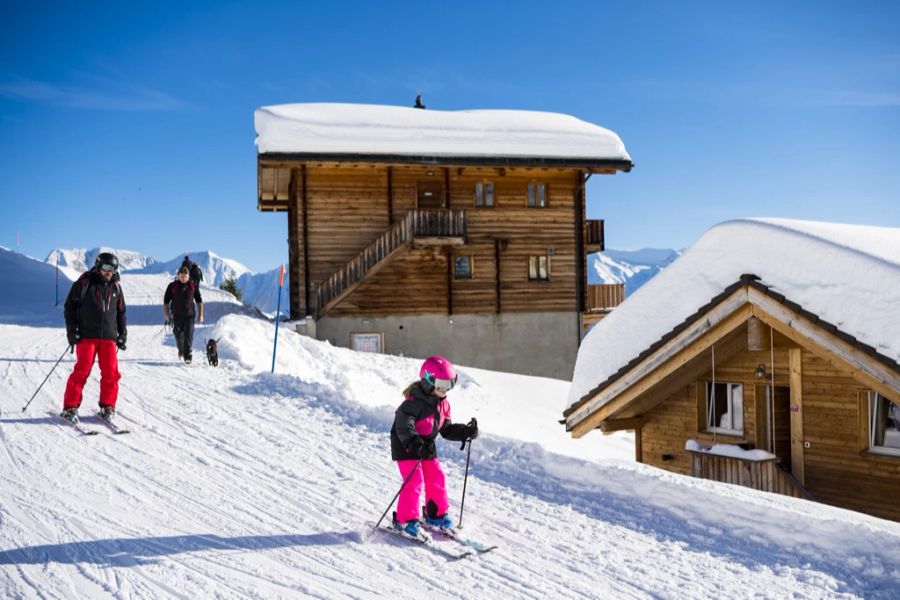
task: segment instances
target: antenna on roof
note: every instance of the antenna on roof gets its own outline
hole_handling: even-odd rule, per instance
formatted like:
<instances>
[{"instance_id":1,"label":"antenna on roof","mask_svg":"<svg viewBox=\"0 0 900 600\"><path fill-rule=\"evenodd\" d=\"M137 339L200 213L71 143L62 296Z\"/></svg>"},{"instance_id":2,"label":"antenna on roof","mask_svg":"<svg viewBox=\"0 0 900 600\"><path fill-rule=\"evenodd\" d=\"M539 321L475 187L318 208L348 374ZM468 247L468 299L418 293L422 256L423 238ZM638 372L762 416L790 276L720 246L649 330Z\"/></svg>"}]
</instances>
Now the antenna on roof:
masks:
<instances>
[{"instance_id":1,"label":"antenna on roof","mask_svg":"<svg viewBox=\"0 0 900 600\"><path fill-rule=\"evenodd\" d=\"M416 96L414 108L422 109L426 109L426 107L423 102L421 93L420 93Z\"/></svg>"}]
</instances>

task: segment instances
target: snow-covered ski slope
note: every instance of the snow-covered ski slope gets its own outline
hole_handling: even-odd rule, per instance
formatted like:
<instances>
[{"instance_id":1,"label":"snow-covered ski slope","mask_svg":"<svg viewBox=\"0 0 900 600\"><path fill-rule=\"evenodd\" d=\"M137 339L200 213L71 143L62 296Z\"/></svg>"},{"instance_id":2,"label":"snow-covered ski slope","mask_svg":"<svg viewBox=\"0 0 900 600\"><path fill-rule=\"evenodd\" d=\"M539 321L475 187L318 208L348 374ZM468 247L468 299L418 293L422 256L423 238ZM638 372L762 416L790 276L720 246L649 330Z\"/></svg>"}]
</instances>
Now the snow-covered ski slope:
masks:
<instances>
[{"instance_id":1,"label":"snow-covered ski slope","mask_svg":"<svg viewBox=\"0 0 900 600\"><path fill-rule=\"evenodd\" d=\"M387 433L400 391L417 373L419 360L357 353L304 338L282 327L275 374L271 374L272 323L232 314L210 327L198 327L194 365L179 364L173 342L158 325L131 326L127 351L121 354L120 422L133 433L115 437L91 416L99 395L96 371L89 380L82 409L85 426L102 432L86 439L54 419L73 360L67 355L25 414L20 410L66 346L62 327L0 325L0 408L0 598L707 598L896 598L900 583L900 524L794 499L678 476L632 463L632 438L622 435L571 440L556 421L566 401L567 382L462 368L459 386L450 393L456 420L477 417L483 434L474 442L463 522L466 535L501 547L485 555L452 562L392 535L366 535L401 483L390 457ZM447 474L454 519L458 515L465 458L457 444L439 446ZM200 360L206 338L219 337L220 367L211 368Z\"/></svg>"}]
</instances>

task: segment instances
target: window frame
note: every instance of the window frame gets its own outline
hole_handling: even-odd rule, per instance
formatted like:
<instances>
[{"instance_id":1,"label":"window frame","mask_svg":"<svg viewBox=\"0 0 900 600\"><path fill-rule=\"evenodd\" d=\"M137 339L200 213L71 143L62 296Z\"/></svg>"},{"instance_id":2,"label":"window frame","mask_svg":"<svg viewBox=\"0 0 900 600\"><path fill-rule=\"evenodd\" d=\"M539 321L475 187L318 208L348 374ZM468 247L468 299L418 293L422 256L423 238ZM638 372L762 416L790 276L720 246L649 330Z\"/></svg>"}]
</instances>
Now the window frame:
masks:
<instances>
[{"instance_id":1,"label":"window frame","mask_svg":"<svg viewBox=\"0 0 900 600\"><path fill-rule=\"evenodd\" d=\"M453 280L472 280L475 278L474 269L474 257L470 254L462 254L453 256ZM468 275L459 277L457 269L457 259L466 258L468 262Z\"/></svg>"},{"instance_id":2,"label":"window frame","mask_svg":"<svg viewBox=\"0 0 900 600\"><path fill-rule=\"evenodd\" d=\"M481 180L475 182L474 191L474 205L478 208L496 208L496 187L493 181L489 180ZM487 202L488 195L486 190L490 186L490 203Z\"/></svg>"},{"instance_id":3,"label":"window frame","mask_svg":"<svg viewBox=\"0 0 900 600\"><path fill-rule=\"evenodd\" d=\"M552 276L550 254L539 254L537 255L529 255L528 270L528 281L541 282L550 281ZM540 277L540 267L541 259L545 260L545 265L546 277ZM537 260L537 265L535 269L536 276L532 278L532 262Z\"/></svg>"},{"instance_id":4,"label":"window frame","mask_svg":"<svg viewBox=\"0 0 900 600\"><path fill-rule=\"evenodd\" d=\"M542 181L531 181L527 183L526 192L526 204L527 208L542 209L549 207L549 187L547 183ZM543 204L538 204L538 190L543 188Z\"/></svg>"},{"instance_id":5,"label":"window frame","mask_svg":"<svg viewBox=\"0 0 900 600\"><path fill-rule=\"evenodd\" d=\"M743 437L745 425L744 412L745 405L744 401L745 397L743 383L734 381L715 381L709 380L705 382L705 393L704 404L705 414L703 422L706 425L704 431L717 434L739 437ZM727 413L731 415L731 428L711 424L712 417L713 413L710 409L711 405L711 396L710 391L714 389L714 385L726 385L726 393ZM740 415L741 419L740 424L740 429L734 428L735 422L734 416L737 414L734 409L734 389L740 389Z\"/></svg>"},{"instance_id":6,"label":"window frame","mask_svg":"<svg viewBox=\"0 0 900 600\"><path fill-rule=\"evenodd\" d=\"M879 455L896 457L900 458L900 447L896 447L880 445L875 445L876 431L875 422L878 417L877 404L879 399L883 399L886 403L897 405L900 411L900 405L899 405L876 391L868 391L867 448L868 452Z\"/></svg>"}]
</instances>

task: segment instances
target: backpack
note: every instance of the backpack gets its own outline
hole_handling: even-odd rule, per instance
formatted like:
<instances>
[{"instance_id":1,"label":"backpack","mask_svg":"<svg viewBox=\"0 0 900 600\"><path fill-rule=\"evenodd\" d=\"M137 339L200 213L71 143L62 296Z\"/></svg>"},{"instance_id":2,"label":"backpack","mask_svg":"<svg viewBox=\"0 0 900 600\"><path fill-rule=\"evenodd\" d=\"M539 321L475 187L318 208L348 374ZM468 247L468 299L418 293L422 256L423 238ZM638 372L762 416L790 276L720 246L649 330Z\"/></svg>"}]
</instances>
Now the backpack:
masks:
<instances>
[{"instance_id":1,"label":"backpack","mask_svg":"<svg viewBox=\"0 0 900 600\"><path fill-rule=\"evenodd\" d=\"M82 287L79 298L79 306L83 301L85 296L90 285L90 271L87 271L80 276L78 280L81 283ZM122 293L121 289L120 282L116 281L114 285L119 297L121 297Z\"/></svg>"}]
</instances>

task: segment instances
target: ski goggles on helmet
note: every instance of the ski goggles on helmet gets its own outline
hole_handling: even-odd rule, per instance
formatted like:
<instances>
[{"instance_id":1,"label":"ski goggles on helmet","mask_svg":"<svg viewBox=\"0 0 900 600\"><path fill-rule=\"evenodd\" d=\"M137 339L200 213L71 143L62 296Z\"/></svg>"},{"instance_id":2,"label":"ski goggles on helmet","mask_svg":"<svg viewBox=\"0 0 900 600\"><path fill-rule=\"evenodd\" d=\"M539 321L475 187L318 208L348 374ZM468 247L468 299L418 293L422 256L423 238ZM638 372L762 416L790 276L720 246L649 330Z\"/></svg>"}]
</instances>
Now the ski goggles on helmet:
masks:
<instances>
[{"instance_id":1,"label":"ski goggles on helmet","mask_svg":"<svg viewBox=\"0 0 900 600\"><path fill-rule=\"evenodd\" d=\"M106 263L101 263L100 266L100 270L106 272L114 272L118 269L116 264Z\"/></svg>"},{"instance_id":2,"label":"ski goggles on helmet","mask_svg":"<svg viewBox=\"0 0 900 600\"><path fill-rule=\"evenodd\" d=\"M452 379L447 379L437 378L428 372L424 379L436 389L443 392L447 392L455 386L458 376L456 376Z\"/></svg>"}]
</instances>

